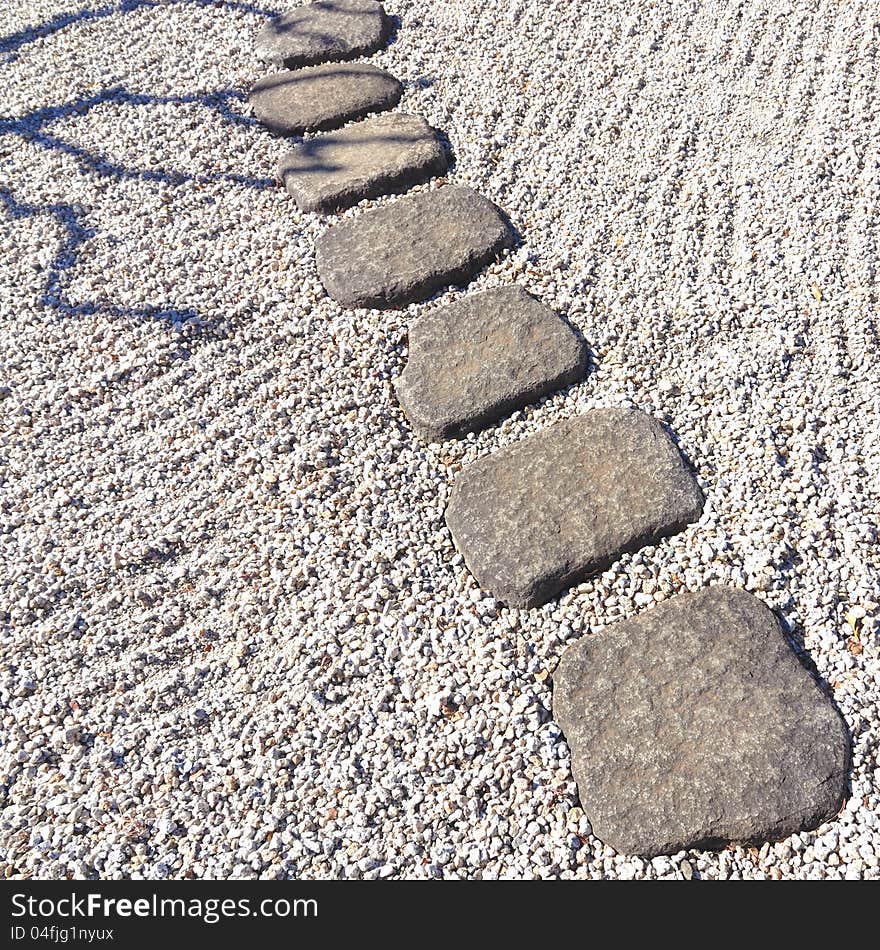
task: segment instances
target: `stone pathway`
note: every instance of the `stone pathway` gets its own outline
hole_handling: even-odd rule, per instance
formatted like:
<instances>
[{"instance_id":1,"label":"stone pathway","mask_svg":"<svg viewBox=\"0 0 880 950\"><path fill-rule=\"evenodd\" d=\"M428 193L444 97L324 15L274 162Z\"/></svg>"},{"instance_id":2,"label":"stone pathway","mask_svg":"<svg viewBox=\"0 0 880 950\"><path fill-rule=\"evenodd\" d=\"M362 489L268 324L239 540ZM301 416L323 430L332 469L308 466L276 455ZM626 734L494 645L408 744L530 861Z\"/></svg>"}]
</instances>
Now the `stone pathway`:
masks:
<instances>
[{"instance_id":1,"label":"stone pathway","mask_svg":"<svg viewBox=\"0 0 880 950\"><path fill-rule=\"evenodd\" d=\"M259 81L250 92L248 100L260 122L271 131L284 135L297 135L336 128L347 122L392 108L398 104L403 92L403 85L388 72L370 64L360 63L335 63L321 65L300 70L278 72Z\"/></svg>"},{"instance_id":2,"label":"stone pathway","mask_svg":"<svg viewBox=\"0 0 880 950\"><path fill-rule=\"evenodd\" d=\"M794 656L770 610L745 592L712 588L678 597L569 648L554 675L554 714L568 738L580 800L599 837L619 851L650 855L778 838L832 818L845 797L850 741L842 719ZM699 519L705 499L693 475L661 424L641 412L605 408L563 421L469 466L455 481L445 516L454 541L479 584L511 607L536 607L632 551L656 543ZM391 22L380 4L369 0L319 0L278 18L257 37L258 56L284 70L257 82L248 99L261 123L284 136L346 128L296 144L280 161L279 176L302 210L328 213L406 188L446 172L447 157L435 133L421 117L396 112L365 118L398 105L403 87L392 75L371 65L339 62L379 50L391 34ZM401 404L418 436L435 442L475 431L587 375L587 345L560 316L516 286L473 295L427 313L410 328L410 359L396 387ZM465 285L516 239L508 219L492 202L466 186L447 185L394 200L329 228L315 242L318 274L328 294L345 307L404 307L450 285Z\"/></svg>"},{"instance_id":3,"label":"stone pathway","mask_svg":"<svg viewBox=\"0 0 880 950\"><path fill-rule=\"evenodd\" d=\"M457 546L480 585L510 606L536 607L591 574L609 567L621 554L658 541L700 518L704 496L679 453L657 421L638 411L605 408L563 421L471 465L456 479L445 518Z\"/></svg>"},{"instance_id":4,"label":"stone pathway","mask_svg":"<svg viewBox=\"0 0 880 950\"><path fill-rule=\"evenodd\" d=\"M468 296L449 307L437 309L416 321L409 329L409 361L397 385L398 398L415 431L425 440L437 442L478 430L560 388L582 380L588 369L588 350L585 342L559 315L520 288L508 287Z\"/></svg>"},{"instance_id":5,"label":"stone pathway","mask_svg":"<svg viewBox=\"0 0 880 950\"><path fill-rule=\"evenodd\" d=\"M750 593L715 586L697 593L680 595L639 616L581 640L566 651L554 676L553 712L569 743L580 800L597 836L620 852L651 856L693 848L718 848L728 842L755 843L778 839L833 818L845 798L850 745L845 722L792 652L773 613Z\"/></svg>"},{"instance_id":6,"label":"stone pathway","mask_svg":"<svg viewBox=\"0 0 880 950\"><path fill-rule=\"evenodd\" d=\"M487 263L514 243L513 231L497 207L470 188L450 185L438 189L404 197L330 228L316 241L316 258L319 277L331 297L345 307L398 307L427 298L436 291L451 284L465 284Z\"/></svg>"},{"instance_id":7,"label":"stone pathway","mask_svg":"<svg viewBox=\"0 0 880 950\"><path fill-rule=\"evenodd\" d=\"M270 23L257 37L255 48L258 57L265 62L290 69L330 61L347 60L376 52L383 47L391 34L391 22L380 3L373 0L320 0L300 6Z\"/></svg>"},{"instance_id":8,"label":"stone pathway","mask_svg":"<svg viewBox=\"0 0 880 950\"><path fill-rule=\"evenodd\" d=\"M448 156L436 133L422 117L396 112L370 118L346 127L340 131L302 142L282 158L279 167L279 177L301 210L327 213L344 209L365 199L404 190L446 172Z\"/></svg>"}]
</instances>

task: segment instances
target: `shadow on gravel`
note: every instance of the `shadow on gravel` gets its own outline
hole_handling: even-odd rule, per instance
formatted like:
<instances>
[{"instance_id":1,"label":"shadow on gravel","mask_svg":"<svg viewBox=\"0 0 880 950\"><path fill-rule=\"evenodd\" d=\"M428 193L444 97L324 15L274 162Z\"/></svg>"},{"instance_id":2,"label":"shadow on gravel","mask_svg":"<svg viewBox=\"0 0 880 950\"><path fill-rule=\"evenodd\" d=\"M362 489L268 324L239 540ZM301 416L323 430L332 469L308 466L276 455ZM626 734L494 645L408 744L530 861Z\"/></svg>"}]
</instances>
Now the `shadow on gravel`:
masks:
<instances>
[{"instance_id":1,"label":"shadow on gravel","mask_svg":"<svg viewBox=\"0 0 880 950\"><path fill-rule=\"evenodd\" d=\"M155 307L133 308L93 301L74 304L65 301L62 288L64 273L74 265L80 247L94 234L94 230L83 225L79 219L84 213L81 208L64 203L57 203L49 205L34 205L18 201L7 187L0 185L0 205L16 220L47 214L55 218L66 233L60 249L48 266L48 277L39 301L44 305L58 311L66 316L83 316L101 311L116 316L153 318L179 324L188 319L198 317L196 310Z\"/></svg>"},{"instance_id":2,"label":"shadow on gravel","mask_svg":"<svg viewBox=\"0 0 880 950\"><path fill-rule=\"evenodd\" d=\"M308 27L301 20L276 25L275 30L276 35L285 37L291 35L296 39L304 41L313 41L333 47L337 41L337 35ZM396 41L402 21L398 15L387 15L387 35L380 49L385 50ZM315 6L325 8L339 18L348 16L357 18L361 16L360 12L340 9L335 2L322 0L313 0ZM341 52L337 47L337 61L341 62L361 59L366 53L358 51L351 51L340 56ZM314 64L306 60L297 60L295 65L284 67L295 69ZM262 13L267 11L251 10L244 4L227 4L223 5L242 7L250 12ZM270 16L278 16L276 12L270 12Z\"/></svg>"},{"instance_id":3,"label":"shadow on gravel","mask_svg":"<svg viewBox=\"0 0 880 950\"><path fill-rule=\"evenodd\" d=\"M386 49L397 42L400 29L402 24L402 20L400 16L396 14L388 14L389 26L388 36L383 49Z\"/></svg>"},{"instance_id":4,"label":"shadow on gravel","mask_svg":"<svg viewBox=\"0 0 880 950\"><path fill-rule=\"evenodd\" d=\"M84 115L94 108L106 104L126 106L199 104L213 110L226 122L251 128L257 121L236 111L235 104L245 100L245 95L234 90L221 90L209 93L158 96L131 92L120 86L57 106L39 108L20 116L0 116L0 135L16 136L40 148L70 156L88 171L105 177L123 180L139 180L174 185L223 181L256 189L266 189L275 186L274 180L228 172L194 175L172 170L130 168L65 140L50 130L52 123L72 117ZM81 316L99 312L120 316L156 319L178 324L199 316L194 309L156 306L133 308L102 301L71 303L64 296L64 275L75 265L81 246L96 233L84 223L86 210L80 206L64 202L39 205L17 199L10 186L1 185L0 204L14 220L49 214L60 224L65 234L60 249L47 267L48 275L39 302L66 316ZM15 59L23 48L76 24L132 12L139 9L180 5L244 11L267 17L277 16L278 11L235 0L121 0L120 3L59 15L45 22L0 38L0 55L7 64Z\"/></svg>"},{"instance_id":5,"label":"shadow on gravel","mask_svg":"<svg viewBox=\"0 0 880 950\"><path fill-rule=\"evenodd\" d=\"M663 430L679 453L688 471L695 480L699 481L697 468L690 456L681 443L679 438L675 430L670 425L659 419L651 413L646 413L660 423ZM640 409L637 411L645 411Z\"/></svg>"},{"instance_id":6,"label":"shadow on gravel","mask_svg":"<svg viewBox=\"0 0 880 950\"><path fill-rule=\"evenodd\" d=\"M801 665L808 671L816 684L837 712L844 726L849 752L849 760L847 765L845 801L852 795L851 781L851 773L853 738L847 722L834 698L833 689L820 672L806 648L801 628L790 624L782 614L775 610L773 612L787 641ZM682 446L674 430L665 423L661 423L666 433L678 450L691 473L696 477L696 467ZM794 570L794 560L790 557L775 564L775 570L787 573Z\"/></svg>"},{"instance_id":7,"label":"shadow on gravel","mask_svg":"<svg viewBox=\"0 0 880 950\"><path fill-rule=\"evenodd\" d=\"M114 88L95 95L59 106L36 110L21 117L0 118L0 135L13 135L39 147L73 157L87 170L103 177L124 180L139 180L174 185L223 181L256 189L266 189L275 186L274 180L226 172L198 175L160 169L132 169L66 141L46 130L45 126L57 120L87 113L90 109L105 103L130 105L199 103L217 111L225 120L238 124L251 125L254 121L235 112L229 103L244 99L243 94L226 90L207 94L178 96L153 96L130 93L124 89ZM96 233L83 223L87 211L80 206L64 202L40 205L18 200L9 186L1 185L0 203L15 221L47 213L53 216L63 228L66 235L58 252L48 266L48 275L40 301L66 316L81 316L101 311L120 316L139 316L179 323L198 316L195 310L157 307L133 308L95 301L74 304L67 301L63 292L64 276L75 264L80 247Z\"/></svg>"},{"instance_id":8,"label":"shadow on gravel","mask_svg":"<svg viewBox=\"0 0 880 950\"><path fill-rule=\"evenodd\" d=\"M43 23L27 27L19 32L0 37L0 54L7 54L10 58L5 62L11 62L19 50L31 43L51 36L72 25L102 19L118 14L126 14L140 9L173 6L191 6L215 9L222 8L245 12L267 17L274 17L279 15L281 11L275 8L261 7L239 0L120 0L120 3L111 3L95 8L59 14Z\"/></svg>"},{"instance_id":9,"label":"shadow on gravel","mask_svg":"<svg viewBox=\"0 0 880 950\"><path fill-rule=\"evenodd\" d=\"M445 174L448 176L455 172L457 165L457 157L453 147L452 143L445 130L432 126L432 129L436 135L445 153L447 160L447 170Z\"/></svg>"},{"instance_id":10,"label":"shadow on gravel","mask_svg":"<svg viewBox=\"0 0 880 950\"><path fill-rule=\"evenodd\" d=\"M783 633L801 665L807 670L820 690L839 715L845 729L848 751L848 757L846 771L846 788L844 801L848 801L852 795L852 764L853 736L848 723L835 699L832 687L818 669L809 652L805 646L803 632L800 626L792 626L778 611L774 611Z\"/></svg>"},{"instance_id":11,"label":"shadow on gravel","mask_svg":"<svg viewBox=\"0 0 880 950\"><path fill-rule=\"evenodd\" d=\"M34 110L19 117L0 117L0 135L15 135L30 143L47 150L60 152L76 159L89 170L105 176L123 179L136 179L173 184L223 181L255 188L267 188L275 184L271 178L260 178L229 172L195 175L160 169L136 169L128 168L80 146L68 142L46 129L53 122L84 115L94 108L106 104L131 106L150 105L202 105L215 111L225 120L233 124L250 127L256 124L256 120L236 112L230 103L244 101L244 94L231 90L219 90L212 93L162 96L133 93L121 87L114 87L93 95L60 105Z\"/></svg>"}]
</instances>

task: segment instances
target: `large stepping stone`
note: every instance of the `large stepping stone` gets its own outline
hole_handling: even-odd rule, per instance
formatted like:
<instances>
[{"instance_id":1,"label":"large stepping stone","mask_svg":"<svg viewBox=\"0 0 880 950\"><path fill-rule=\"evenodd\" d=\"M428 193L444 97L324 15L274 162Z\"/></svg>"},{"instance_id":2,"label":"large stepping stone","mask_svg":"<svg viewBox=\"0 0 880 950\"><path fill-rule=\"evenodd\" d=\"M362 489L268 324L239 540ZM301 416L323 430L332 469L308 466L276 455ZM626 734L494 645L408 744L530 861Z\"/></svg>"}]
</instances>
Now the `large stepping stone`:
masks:
<instances>
[{"instance_id":1,"label":"large stepping stone","mask_svg":"<svg viewBox=\"0 0 880 950\"><path fill-rule=\"evenodd\" d=\"M674 598L636 618L581 640L565 652L553 678L553 712L569 743L581 804L597 837L621 853L651 856L693 848L719 848L729 842L756 844L815 827L836 815L844 799L849 761L849 735L842 718L796 658L771 611L752 595L728 588L716 587Z\"/></svg>"},{"instance_id":2,"label":"large stepping stone","mask_svg":"<svg viewBox=\"0 0 880 950\"><path fill-rule=\"evenodd\" d=\"M438 189L404 197L332 227L319 237L316 243L316 258L319 277L330 296L346 307L400 307L428 297L438 289L451 284L462 285L504 249L513 247L514 237L511 227L495 205L468 187L448 186Z\"/></svg>"},{"instance_id":3,"label":"large stepping stone","mask_svg":"<svg viewBox=\"0 0 880 950\"><path fill-rule=\"evenodd\" d=\"M361 200L408 188L446 171L447 165L446 153L435 131L420 117L403 113L393 113L367 119L338 131L300 143L282 158L279 167L279 176L301 211L326 212L345 209Z\"/></svg>"},{"instance_id":4,"label":"large stepping stone","mask_svg":"<svg viewBox=\"0 0 880 950\"><path fill-rule=\"evenodd\" d=\"M248 99L259 121L270 130L283 135L300 135L307 132L321 131L338 127L349 121L392 108L399 102L403 91L402 84L388 72L370 64L362 63L335 63L291 71L282 71L266 77L255 84Z\"/></svg>"},{"instance_id":5,"label":"large stepping stone","mask_svg":"<svg viewBox=\"0 0 880 950\"><path fill-rule=\"evenodd\" d=\"M419 318L409 329L409 361L397 384L397 393L403 409L418 434L427 441L439 441L479 429L557 389L584 378L588 364L588 352L585 342L559 315L520 288L508 287L467 296L464 300Z\"/></svg>"},{"instance_id":6,"label":"large stepping stone","mask_svg":"<svg viewBox=\"0 0 880 950\"><path fill-rule=\"evenodd\" d=\"M621 555L673 534L700 517L704 500L696 480L659 422L638 411L603 408L564 421L476 462L462 472L452 490L445 517L455 543L479 584L509 606L530 607L542 604L561 591L608 567Z\"/></svg>"},{"instance_id":7,"label":"large stepping stone","mask_svg":"<svg viewBox=\"0 0 880 950\"><path fill-rule=\"evenodd\" d=\"M348 60L375 52L384 46L391 32L391 22L380 3L369 0L319 0L300 6L274 20L257 35L254 52L265 62L290 69L332 61Z\"/></svg>"}]
</instances>

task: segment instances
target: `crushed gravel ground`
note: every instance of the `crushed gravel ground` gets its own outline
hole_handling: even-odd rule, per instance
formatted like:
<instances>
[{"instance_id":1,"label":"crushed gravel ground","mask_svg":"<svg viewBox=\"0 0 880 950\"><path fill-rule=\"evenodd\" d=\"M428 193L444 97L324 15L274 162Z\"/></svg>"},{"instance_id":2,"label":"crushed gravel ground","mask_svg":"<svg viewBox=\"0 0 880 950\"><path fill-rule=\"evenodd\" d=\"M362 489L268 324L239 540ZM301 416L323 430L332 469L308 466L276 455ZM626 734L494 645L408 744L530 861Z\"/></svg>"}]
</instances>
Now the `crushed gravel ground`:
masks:
<instances>
[{"instance_id":1,"label":"crushed gravel ground","mask_svg":"<svg viewBox=\"0 0 880 950\"><path fill-rule=\"evenodd\" d=\"M448 180L476 188L509 212L523 243L476 279L473 291L517 283L569 317L591 344L592 370L585 381L459 443L425 446L411 432L392 389L406 362L406 321L464 293L456 290L403 312L346 311L326 297L315 272L314 242L329 220L300 212L272 176L288 144L257 126L244 96L266 71L252 42L273 11L244 1L29 0L0 7L0 479L0 703L0 869L9 877L555 877L852 878L880 876L880 547L880 410L877 269L880 193L880 20L876 4L856 0L580 2L569 0L388 0L400 24L391 46L369 59L405 82L401 107L446 133L456 158ZM578 806L568 749L551 715L551 674L566 644L672 596L716 582L751 590L776 610L844 715L853 738L852 793L841 815L816 831L764 846L636 860L601 845ZM701 521L537 610L506 609L478 589L452 545L442 514L460 466L580 411L600 407L640 408L669 424L708 498Z\"/></svg>"}]
</instances>

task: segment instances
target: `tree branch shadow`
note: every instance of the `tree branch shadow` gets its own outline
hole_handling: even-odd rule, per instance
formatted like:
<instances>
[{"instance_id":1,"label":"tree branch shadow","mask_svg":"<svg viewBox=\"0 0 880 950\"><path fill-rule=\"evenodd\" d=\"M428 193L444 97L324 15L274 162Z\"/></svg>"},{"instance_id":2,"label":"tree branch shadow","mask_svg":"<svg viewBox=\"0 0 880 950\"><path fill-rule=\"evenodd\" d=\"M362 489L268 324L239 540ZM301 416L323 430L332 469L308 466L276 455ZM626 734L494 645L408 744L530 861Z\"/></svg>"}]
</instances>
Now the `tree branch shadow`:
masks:
<instances>
[{"instance_id":1,"label":"tree branch shadow","mask_svg":"<svg viewBox=\"0 0 880 950\"><path fill-rule=\"evenodd\" d=\"M213 8L221 7L268 17L277 17L281 12L275 8L257 6L242 0L121 0L118 4L109 3L95 8L59 14L43 23L27 27L20 31L0 37L0 54L7 54L8 58L5 62L12 62L22 48L34 42L51 36L72 25L109 17L115 14L127 14L143 8L153 8L180 5Z\"/></svg>"},{"instance_id":2,"label":"tree branch shadow","mask_svg":"<svg viewBox=\"0 0 880 950\"><path fill-rule=\"evenodd\" d=\"M243 94L230 90L201 94L158 96L132 93L123 88L116 87L60 106L37 109L20 117L0 118L0 135L13 135L38 147L73 157L87 170L100 176L121 180L139 180L174 185L223 181L260 190L274 187L275 179L228 172L194 174L162 169L133 169L64 140L46 129L50 123L73 116L86 114L91 109L106 103L129 105L200 104L214 110L226 120L236 124L252 126L256 121L233 111L232 103L245 99ZM15 220L45 214L53 216L67 234L58 253L49 265L47 281L40 299L42 304L66 316L84 316L101 311L115 316L136 317L166 320L176 324L199 316L194 310L156 306L134 308L98 301L71 303L64 295L64 276L75 264L82 246L95 232L82 223L85 213L82 207L61 201L41 206L18 200L10 187L1 186L0 202Z\"/></svg>"},{"instance_id":3,"label":"tree branch shadow","mask_svg":"<svg viewBox=\"0 0 880 950\"><path fill-rule=\"evenodd\" d=\"M160 169L131 169L82 147L73 144L46 130L47 125L60 120L85 114L94 108L109 103L117 105L181 105L199 104L211 109L233 124L250 127L259 123L254 119L236 112L230 103L245 101L244 94L234 90L221 90L209 93L161 96L130 92L123 87L114 87L98 93L57 106L36 109L19 117L0 117L0 135L11 134L47 150L60 152L75 158L90 170L101 175L123 179L136 179L174 184L193 182L203 183L224 181L256 188L270 188L274 181L267 177L261 178L228 172L194 175Z\"/></svg>"},{"instance_id":4,"label":"tree branch shadow","mask_svg":"<svg viewBox=\"0 0 880 950\"><path fill-rule=\"evenodd\" d=\"M7 186L0 186L0 204L15 221L48 214L55 219L65 232L60 249L48 266L48 276L39 300L41 304L68 317L85 316L100 312L120 317L149 318L180 324L189 319L198 318L198 312L191 308L169 308L156 305L133 308L105 302L91 301L72 303L66 299L63 291L64 274L74 266L80 249L85 242L95 235L95 230L82 224L83 208L62 202L46 205L36 205L19 201Z\"/></svg>"},{"instance_id":5,"label":"tree branch shadow","mask_svg":"<svg viewBox=\"0 0 880 950\"><path fill-rule=\"evenodd\" d=\"M114 87L61 105L35 109L23 115L0 117L0 135L14 136L39 148L73 157L87 172L119 180L138 180L173 185L224 181L237 185L257 189L271 189L275 183L271 177L258 177L227 171L198 174L189 174L174 170L132 168L65 140L49 128L51 123L88 113L92 109L108 103L125 106L197 104L209 108L229 123L248 128L258 124L255 119L237 111L235 105L246 100L243 93L229 89L200 94L170 95L150 95L131 92L123 87ZM157 319L177 325L200 316L194 309L156 305L129 307L106 301L71 302L65 295L65 276L75 265L82 247L96 232L84 223L86 212L81 206L61 201L40 205L17 199L11 187L1 185L0 204L15 221L48 214L61 226L64 235L60 249L48 266L48 275L39 299L43 305L67 317L79 317L101 312L115 316ZM141 9L180 5L240 10L268 17L276 16L278 11L238 0L123 0L95 8L60 14L45 22L0 38L0 55L6 63L12 62L26 46L75 25Z\"/></svg>"}]
</instances>

